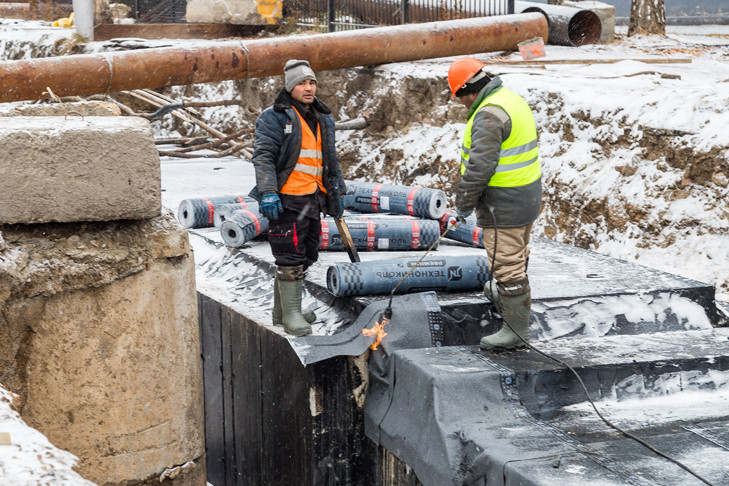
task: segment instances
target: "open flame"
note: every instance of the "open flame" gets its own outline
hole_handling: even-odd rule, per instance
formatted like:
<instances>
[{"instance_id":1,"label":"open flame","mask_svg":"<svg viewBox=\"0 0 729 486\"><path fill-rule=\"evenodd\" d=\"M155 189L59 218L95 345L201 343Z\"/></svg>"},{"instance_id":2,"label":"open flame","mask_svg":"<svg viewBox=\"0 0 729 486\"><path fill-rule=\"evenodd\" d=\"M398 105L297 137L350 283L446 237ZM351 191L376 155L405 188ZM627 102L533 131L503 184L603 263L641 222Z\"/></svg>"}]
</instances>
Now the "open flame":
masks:
<instances>
[{"instance_id":1,"label":"open flame","mask_svg":"<svg viewBox=\"0 0 729 486\"><path fill-rule=\"evenodd\" d=\"M391 320L383 317L381 322L376 322L372 328L368 329L362 329L362 334L366 336L375 336L376 338L375 342L369 346L371 350L376 350L381 341L387 334L384 330L385 325Z\"/></svg>"}]
</instances>

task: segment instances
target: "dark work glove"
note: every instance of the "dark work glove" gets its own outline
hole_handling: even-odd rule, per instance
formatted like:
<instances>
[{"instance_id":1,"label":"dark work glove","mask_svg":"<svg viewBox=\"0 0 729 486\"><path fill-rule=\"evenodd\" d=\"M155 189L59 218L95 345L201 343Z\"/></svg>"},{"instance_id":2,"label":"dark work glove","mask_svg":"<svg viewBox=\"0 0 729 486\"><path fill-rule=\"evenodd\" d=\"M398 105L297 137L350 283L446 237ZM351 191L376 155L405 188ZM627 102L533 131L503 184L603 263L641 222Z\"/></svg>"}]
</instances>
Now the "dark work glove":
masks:
<instances>
[{"instance_id":1,"label":"dark work glove","mask_svg":"<svg viewBox=\"0 0 729 486\"><path fill-rule=\"evenodd\" d=\"M343 196L339 198L336 198L336 202L334 204L334 212L333 217L338 219L343 217L344 209L344 205Z\"/></svg>"},{"instance_id":2,"label":"dark work glove","mask_svg":"<svg viewBox=\"0 0 729 486\"><path fill-rule=\"evenodd\" d=\"M274 192L268 192L263 195L261 201L260 210L262 215L270 220L276 220L283 211L282 203L278 195Z\"/></svg>"},{"instance_id":3,"label":"dark work glove","mask_svg":"<svg viewBox=\"0 0 729 486\"><path fill-rule=\"evenodd\" d=\"M457 209L457 214L456 221L460 224L465 224L467 218L472 214L473 210L474 209L464 210Z\"/></svg>"}]
</instances>

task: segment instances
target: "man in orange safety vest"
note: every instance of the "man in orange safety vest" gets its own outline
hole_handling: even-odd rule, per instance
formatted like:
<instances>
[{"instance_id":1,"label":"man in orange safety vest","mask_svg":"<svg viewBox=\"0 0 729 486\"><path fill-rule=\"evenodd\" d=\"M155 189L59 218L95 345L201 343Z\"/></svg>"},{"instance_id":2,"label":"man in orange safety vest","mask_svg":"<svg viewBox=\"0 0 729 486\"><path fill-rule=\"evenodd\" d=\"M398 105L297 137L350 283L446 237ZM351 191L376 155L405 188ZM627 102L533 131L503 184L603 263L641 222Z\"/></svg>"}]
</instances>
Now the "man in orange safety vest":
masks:
<instances>
[{"instance_id":1,"label":"man in orange safety vest","mask_svg":"<svg viewBox=\"0 0 729 486\"><path fill-rule=\"evenodd\" d=\"M330 109L316 97L317 87L316 75L306 60L289 60L284 66L285 86L278 94L273 105L262 112L256 123L254 151L252 157L257 183L250 195L259 200L261 214L269 220L268 240L277 266L274 283L273 325L282 325L287 333L302 337L312 332L310 323L317 319L311 311L301 311L301 301L305 272L310 265L317 261L322 212L340 218L343 212L340 196L347 192L335 148L335 128Z\"/></svg>"}]
</instances>

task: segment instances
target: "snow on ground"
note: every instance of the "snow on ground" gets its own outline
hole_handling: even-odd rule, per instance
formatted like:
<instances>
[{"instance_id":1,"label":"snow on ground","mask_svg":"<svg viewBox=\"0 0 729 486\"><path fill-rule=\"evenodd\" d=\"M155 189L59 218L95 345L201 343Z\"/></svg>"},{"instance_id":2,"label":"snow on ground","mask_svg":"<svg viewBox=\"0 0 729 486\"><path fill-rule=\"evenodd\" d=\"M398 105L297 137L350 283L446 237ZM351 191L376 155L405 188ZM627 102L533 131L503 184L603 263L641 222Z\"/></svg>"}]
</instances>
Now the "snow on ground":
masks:
<instances>
[{"instance_id":1,"label":"snow on ground","mask_svg":"<svg viewBox=\"0 0 729 486\"><path fill-rule=\"evenodd\" d=\"M620 39L615 44L572 48L547 45L547 59L626 59L616 64L566 64L541 67L499 66L492 69L501 75L506 86L523 95L534 108L540 132L545 184L572 190L576 198L611 199L614 208L633 206L648 211L651 224L662 225L666 231L658 231L656 244L646 248L643 222L630 222L616 230L598 218L579 230L590 234L592 248L608 255L721 286L723 300L729 301L729 211L726 200L729 190L726 178L681 193L685 170L645 159L645 150L638 143L645 131L626 131L624 126L686 131L677 138L679 145L691 146L694 152L711 152L727 161L729 153L729 26L669 26L667 37L652 36ZM11 445L0 445L0 484L19 486L44 484L89 485L71 469L76 458L52 446L41 434L27 426L10 407L10 395L0 386L0 434L10 433ZM376 143L362 139L350 131L337 136L342 146L357 145L364 160L384 147L402 150L404 163L414 169L420 159L437 155L443 163L456 167L463 123L448 123L440 127L429 124L413 124L403 136ZM18 50L18 41L49 47L73 36L73 30L48 27L47 23L0 20L0 59L30 57L30 51ZM450 58L376 67L377 74L386 77L421 76L443 84ZM554 221L560 217L558 208L548 210L535 229L541 235L553 230L552 239L570 242L576 235L561 233ZM205 188L219 187L216 182L180 179L180 183L190 183L189 197L209 195ZM633 59L660 56L692 58L691 64L647 64ZM633 176L625 177L619 167L635 165ZM236 114L229 109L216 115L221 121ZM162 47L179 41L152 41L149 46ZM226 170L210 173L210 178L230 176ZM165 204L175 211L179 201L165 200ZM104 49L102 43L91 43L89 51ZM425 174L416 182L428 186L429 174ZM185 161L174 161L179 171L185 171ZM572 132L564 131L566 117ZM555 99L544 97L545 92L554 93ZM488 61L495 55L476 56ZM221 161L221 169L231 163Z\"/></svg>"},{"instance_id":2,"label":"snow on ground","mask_svg":"<svg viewBox=\"0 0 729 486\"><path fill-rule=\"evenodd\" d=\"M40 486L53 485L76 486L92 486L92 483L84 479L72 469L78 459L70 453L59 449L52 445L44 435L27 425L12 407L12 394L0 386L0 484L10 486Z\"/></svg>"}]
</instances>

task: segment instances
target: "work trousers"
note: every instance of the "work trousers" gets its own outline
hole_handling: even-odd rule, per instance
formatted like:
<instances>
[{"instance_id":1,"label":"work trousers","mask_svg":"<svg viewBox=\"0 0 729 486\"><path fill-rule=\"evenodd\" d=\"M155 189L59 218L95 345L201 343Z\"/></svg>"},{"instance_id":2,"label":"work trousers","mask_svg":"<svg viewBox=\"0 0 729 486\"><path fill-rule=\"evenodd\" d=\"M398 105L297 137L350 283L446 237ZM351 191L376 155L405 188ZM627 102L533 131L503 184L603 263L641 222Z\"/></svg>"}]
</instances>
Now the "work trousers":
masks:
<instances>
[{"instance_id":1,"label":"work trousers","mask_svg":"<svg viewBox=\"0 0 729 486\"><path fill-rule=\"evenodd\" d=\"M519 281L527 277L527 267L530 250L528 246L530 239L532 224L525 226L513 228L497 228L496 252L494 256L494 239L495 233L494 228L483 228L483 234L484 246L489 256L494 278L500 283Z\"/></svg>"},{"instance_id":2,"label":"work trousers","mask_svg":"<svg viewBox=\"0 0 729 486\"><path fill-rule=\"evenodd\" d=\"M268 240L277 266L304 266L304 270L317 261L321 223L320 218L311 218L297 211L285 208L277 220L269 220Z\"/></svg>"}]
</instances>

